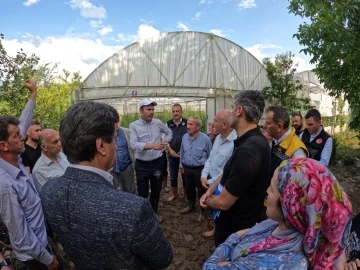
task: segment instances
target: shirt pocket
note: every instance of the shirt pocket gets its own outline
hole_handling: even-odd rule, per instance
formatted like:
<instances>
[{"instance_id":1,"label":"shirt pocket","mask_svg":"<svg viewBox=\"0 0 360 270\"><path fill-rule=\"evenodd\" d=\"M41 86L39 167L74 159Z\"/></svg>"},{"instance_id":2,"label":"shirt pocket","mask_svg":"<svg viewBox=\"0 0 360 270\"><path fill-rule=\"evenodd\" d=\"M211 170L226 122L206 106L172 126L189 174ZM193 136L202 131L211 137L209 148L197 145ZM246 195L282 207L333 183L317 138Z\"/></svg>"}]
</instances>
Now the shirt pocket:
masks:
<instances>
[{"instance_id":1,"label":"shirt pocket","mask_svg":"<svg viewBox=\"0 0 360 270\"><path fill-rule=\"evenodd\" d=\"M202 158L203 156L203 148L197 147L196 147L194 151L194 155L199 158Z\"/></svg>"},{"instance_id":2,"label":"shirt pocket","mask_svg":"<svg viewBox=\"0 0 360 270\"><path fill-rule=\"evenodd\" d=\"M229 151L218 151L217 155L216 156L216 164L219 168L223 168L228 160L230 156L231 150Z\"/></svg>"}]
</instances>

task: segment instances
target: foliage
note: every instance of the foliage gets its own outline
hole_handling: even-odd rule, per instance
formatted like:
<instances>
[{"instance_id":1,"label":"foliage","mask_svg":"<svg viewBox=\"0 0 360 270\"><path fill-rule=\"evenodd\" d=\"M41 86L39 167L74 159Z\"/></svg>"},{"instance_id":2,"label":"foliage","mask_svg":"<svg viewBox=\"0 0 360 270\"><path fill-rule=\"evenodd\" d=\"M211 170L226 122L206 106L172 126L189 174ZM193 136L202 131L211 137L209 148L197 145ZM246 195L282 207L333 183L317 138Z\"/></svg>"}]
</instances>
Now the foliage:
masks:
<instances>
[{"instance_id":1,"label":"foliage","mask_svg":"<svg viewBox=\"0 0 360 270\"><path fill-rule=\"evenodd\" d=\"M201 128L201 131L206 133L207 128L205 124L206 124L206 111L192 110L188 109L190 110L183 110L183 116L184 118L188 118L190 116L197 116L201 118L203 124ZM140 117L140 113L133 113L131 114L122 115L121 118L121 126L124 127L128 128L130 124L131 123L139 119ZM156 112L156 109L155 111L155 115L154 117L160 120L164 123L173 118L170 110L165 111L161 112Z\"/></svg>"},{"instance_id":2,"label":"foliage","mask_svg":"<svg viewBox=\"0 0 360 270\"><path fill-rule=\"evenodd\" d=\"M39 87L38 94L37 103L35 111L34 118L40 121L43 128L51 128L57 130L59 129L60 121L65 111L69 108L72 103L71 98L71 94L72 90L76 88L80 85L81 81L81 76L77 73L71 74L67 71L63 70L63 75L56 78L48 85Z\"/></svg>"},{"instance_id":3,"label":"foliage","mask_svg":"<svg viewBox=\"0 0 360 270\"><path fill-rule=\"evenodd\" d=\"M64 70L62 76L57 76L55 72L57 65L45 64L39 64L40 58L34 54L28 55L21 49L15 57L9 56L2 44L4 36L0 34L0 115L10 115L19 117L29 97L29 91L23 86L25 79L32 79L38 82L38 95L34 118L41 122L43 128L49 128L58 129L61 118L63 114L71 104L71 91L80 85L81 77L78 72L73 74Z\"/></svg>"},{"instance_id":4,"label":"foliage","mask_svg":"<svg viewBox=\"0 0 360 270\"><path fill-rule=\"evenodd\" d=\"M345 160L343 161L349 163L353 162L349 160L355 160L355 156L356 156L360 157L360 141L358 138L358 132L357 132L353 130L346 130L346 131L334 134L333 137L335 145L336 150L336 154L335 159L338 160Z\"/></svg>"},{"instance_id":5,"label":"foliage","mask_svg":"<svg viewBox=\"0 0 360 270\"><path fill-rule=\"evenodd\" d=\"M296 68L299 65L294 63L293 59L294 55L290 52L276 55L275 62L272 62L270 58L263 58L263 64L268 73L268 77L271 83L271 87L265 87L262 92L266 100L271 104L281 105L287 109L290 114L304 110L307 110L311 108L309 105L311 99L307 98L301 97L301 93L303 86L298 79L295 78Z\"/></svg>"},{"instance_id":6,"label":"foliage","mask_svg":"<svg viewBox=\"0 0 360 270\"><path fill-rule=\"evenodd\" d=\"M321 117L322 123L323 126L326 127L330 126L335 127L339 126L341 128L344 126L348 119L348 116L346 115L339 114L335 116L323 116Z\"/></svg>"},{"instance_id":7,"label":"foliage","mask_svg":"<svg viewBox=\"0 0 360 270\"><path fill-rule=\"evenodd\" d=\"M0 106L0 115L8 114L7 115L19 116L28 98L29 94L28 90L23 85L24 81L28 79L32 79L36 81L41 85L46 85L53 80L53 73L57 65L45 64L39 64L40 58L34 54L28 55L21 49L14 57L8 55L2 44L4 37L1 33L0 36L0 91L1 95Z\"/></svg>"},{"instance_id":8,"label":"foliage","mask_svg":"<svg viewBox=\"0 0 360 270\"><path fill-rule=\"evenodd\" d=\"M321 0L317 1L311 0L290 0L289 11L294 14L306 19L306 21L299 26L298 32L294 35L305 48L301 51L312 56L310 63L316 64L315 72L318 76L320 80L329 91L331 95L338 97L344 92L344 98L350 103L352 116L350 127L357 130L360 130L360 97L360 49L359 45L360 41L360 0Z\"/></svg>"}]
</instances>

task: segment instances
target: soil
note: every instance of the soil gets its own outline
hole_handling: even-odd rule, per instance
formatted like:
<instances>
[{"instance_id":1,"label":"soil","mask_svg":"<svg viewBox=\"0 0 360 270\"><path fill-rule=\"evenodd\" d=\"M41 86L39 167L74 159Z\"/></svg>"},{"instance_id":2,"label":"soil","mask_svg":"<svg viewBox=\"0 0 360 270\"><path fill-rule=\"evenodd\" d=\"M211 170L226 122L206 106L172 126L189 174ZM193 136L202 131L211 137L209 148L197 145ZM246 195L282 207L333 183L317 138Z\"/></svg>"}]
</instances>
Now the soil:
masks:
<instances>
[{"instance_id":1,"label":"soil","mask_svg":"<svg viewBox=\"0 0 360 270\"><path fill-rule=\"evenodd\" d=\"M174 258L172 264L167 268L171 270L186 269L192 270L201 269L203 262L212 254L215 249L213 239L206 239L201 236L201 233L212 229L212 221L209 214L203 222L198 222L197 218L199 214L199 205L196 206L196 210L187 214L180 214L181 209L186 207L185 199L177 199L172 202L165 201L172 193L162 191L160 201L159 212L163 219L161 225L167 238L171 242L174 252ZM353 215L360 213L360 177L359 168L352 166L348 167L338 164L338 165L329 167L349 196L353 206Z\"/></svg>"}]
</instances>

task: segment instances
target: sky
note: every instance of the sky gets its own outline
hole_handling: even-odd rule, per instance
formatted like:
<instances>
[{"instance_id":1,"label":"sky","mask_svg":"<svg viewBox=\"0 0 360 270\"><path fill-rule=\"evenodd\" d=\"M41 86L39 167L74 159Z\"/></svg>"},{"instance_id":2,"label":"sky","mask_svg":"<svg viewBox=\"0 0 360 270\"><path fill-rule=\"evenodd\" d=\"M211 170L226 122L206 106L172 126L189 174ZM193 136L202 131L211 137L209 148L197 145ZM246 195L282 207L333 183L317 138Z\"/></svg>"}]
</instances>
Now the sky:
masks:
<instances>
[{"instance_id":1,"label":"sky","mask_svg":"<svg viewBox=\"0 0 360 270\"><path fill-rule=\"evenodd\" d=\"M105 0L2 0L0 12L0 33L4 34L3 44L9 55L15 55L21 48L28 54L34 53L38 55L43 63L58 63L60 70L65 69L72 72L79 71L84 78L90 73L101 63L120 49L138 40L167 32L180 31L191 31L210 32L230 40L236 43L250 52L260 61L265 57L273 58L278 54L291 51L295 54L295 60L298 64L298 71L308 70L315 67L309 63L309 57L299 53L302 48L293 36L302 22L301 18L287 12L288 0L140 0L125 1Z\"/></svg>"}]
</instances>

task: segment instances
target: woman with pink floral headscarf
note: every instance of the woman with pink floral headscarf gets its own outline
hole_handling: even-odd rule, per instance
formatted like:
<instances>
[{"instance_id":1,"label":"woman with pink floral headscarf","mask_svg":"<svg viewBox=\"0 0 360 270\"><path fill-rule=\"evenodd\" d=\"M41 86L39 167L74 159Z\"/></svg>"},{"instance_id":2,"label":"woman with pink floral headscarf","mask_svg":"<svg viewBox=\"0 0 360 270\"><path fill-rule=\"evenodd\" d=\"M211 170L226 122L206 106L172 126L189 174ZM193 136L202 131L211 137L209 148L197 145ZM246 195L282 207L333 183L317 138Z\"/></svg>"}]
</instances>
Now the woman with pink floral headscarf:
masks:
<instances>
[{"instance_id":1,"label":"woman with pink floral headscarf","mask_svg":"<svg viewBox=\"0 0 360 270\"><path fill-rule=\"evenodd\" d=\"M218 247L214 253L204 264L203 269L209 270L220 269L334 269L345 246L350 230L352 209L348 197L327 167L314 160L305 158L294 158L283 162L275 172L268 190L267 209L267 215L269 219L262 222L249 229L232 234L223 244Z\"/></svg>"}]
</instances>

